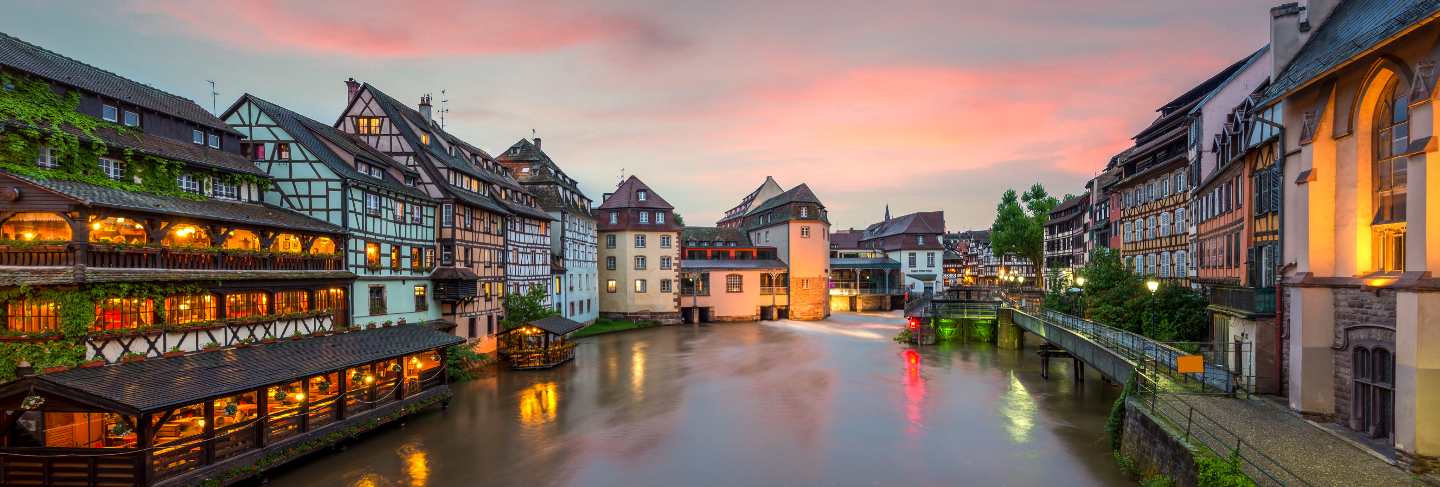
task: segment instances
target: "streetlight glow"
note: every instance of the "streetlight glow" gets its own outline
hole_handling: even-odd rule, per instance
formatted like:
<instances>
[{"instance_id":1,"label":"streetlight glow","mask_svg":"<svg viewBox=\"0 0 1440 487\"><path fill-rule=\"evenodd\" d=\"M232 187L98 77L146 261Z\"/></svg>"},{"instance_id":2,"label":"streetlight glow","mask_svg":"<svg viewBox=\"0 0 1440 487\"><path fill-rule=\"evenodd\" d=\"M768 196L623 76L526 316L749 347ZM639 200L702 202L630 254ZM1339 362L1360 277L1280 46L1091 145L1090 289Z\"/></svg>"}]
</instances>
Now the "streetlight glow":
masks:
<instances>
[{"instance_id":1,"label":"streetlight glow","mask_svg":"<svg viewBox=\"0 0 1440 487\"><path fill-rule=\"evenodd\" d=\"M1146 281L1146 286L1149 291L1153 294L1157 291L1160 283L1157 280L1151 279Z\"/></svg>"},{"instance_id":2,"label":"streetlight glow","mask_svg":"<svg viewBox=\"0 0 1440 487\"><path fill-rule=\"evenodd\" d=\"M1077 285L1078 286L1083 288L1086 282L1086 278L1083 276L1078 276L1080 277L1076 277L1075 281Z\"/></svg>"}]
</instances>

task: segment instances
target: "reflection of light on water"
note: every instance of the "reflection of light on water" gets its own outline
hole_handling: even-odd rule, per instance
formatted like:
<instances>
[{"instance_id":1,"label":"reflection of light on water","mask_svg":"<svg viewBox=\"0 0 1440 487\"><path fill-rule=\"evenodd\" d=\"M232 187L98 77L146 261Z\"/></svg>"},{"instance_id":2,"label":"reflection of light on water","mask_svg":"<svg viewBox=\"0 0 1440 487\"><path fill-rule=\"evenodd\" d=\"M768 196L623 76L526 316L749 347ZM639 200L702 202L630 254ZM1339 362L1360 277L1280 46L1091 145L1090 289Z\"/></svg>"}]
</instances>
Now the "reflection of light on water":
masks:
<instances>
[{"instance_id":1,"label":"reflection of light on water","mask_svg":"<svg viewBox=\"0 0 1440 487\"><path fill-rule=\"evenodd\" d=\"M355 483L353 487L376 487L379 485L377 481L379 476L373 473L366 473L359 478Z\"/></svg>"},{"instance_id":2,"label":"reflection of light on water","mask_svg":"<svg viewBox=\"0 0 1440 487\"><path fill-rule=\"evenodd\" d=\"M822 322L805 322L786 320L777 322L763 322L768 326L782 326L786 328L802 331L833 335L837 335L876 340L888 340L887 336L882 334L854 328L866 328L866 325L857 325L840 327L832 323ZM887 327L887 329L895 329L893 327Z\"/></svg>"},{"instance_id":3,"label":"reflection of light on water","mask_svg":"<svg viewBox=\"0 0 1440 487\"><path fill-rule=\"evenodd\" d=\"M1036 410L1034 399L1011 370L1009 388L1003 395L1001 405L1001 414L1006 418L1006 428L1015 444L1028 442L1031 431L1034 427Z\"/></svg>"},{"instance_id":4,"label":"reflection of light on water","mask_svg":"<svg viewBox=\"0 0 1440 487\"><path fill-rule=\"evenodd\" d=\"M920 355L913 349L907 349L903 354L906 367L905 390L906 402L906 417L909 424L907 432L913 434L918 433L922 427L924 420L924 401L926 393L924 378L920 375Z\"/></svg>"},{"instance_id":5,"label":"reflection of light on water","mask_svg":"<svg viewBox=\"0 0 1440 487\"><path fill-rule=\"evenodd\" d=\"M427 452L421 447L416 444L407 444L399 450L405 466L405 471L409 478L409 484L413 487L423 487L428 485L428 479L430 471Z\"/></svg>"},{"instance_id":6,"label":"reflection of light on water","mask_svg":"<svg viewBox=\"0 0 1440 487\"><path fill-rule=\"evenodd\" d=\"M520 393L519 411L522 424L533 426L551 422L556 418L558 401L556 384L552 382L536 383Z\"/></svg>"},{"instance_id":7,"label":"reflection of light on water","mask_svg":"<svg viewBox=\"0 0 1440 487\"><path fill-rule=\"evenodd\" d=\"M643 342L637 342L632 346L631 367L631 378L632 392L637 400L643 399L644 393L644 384L646 369L646 348L649 346Z\"/></svg>"}]
</instances>

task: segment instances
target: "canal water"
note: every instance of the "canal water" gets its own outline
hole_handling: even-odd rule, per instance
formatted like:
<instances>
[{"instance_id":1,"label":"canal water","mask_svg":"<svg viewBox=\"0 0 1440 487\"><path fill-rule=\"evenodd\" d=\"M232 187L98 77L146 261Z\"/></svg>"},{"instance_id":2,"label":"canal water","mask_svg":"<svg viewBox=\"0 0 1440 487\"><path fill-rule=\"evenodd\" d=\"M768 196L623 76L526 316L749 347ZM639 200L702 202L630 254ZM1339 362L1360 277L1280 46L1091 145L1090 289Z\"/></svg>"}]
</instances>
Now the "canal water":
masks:
<instances>
[{"instance_id":1,"label":"canal water","mask_svg":"<svg viewBox=\"0 0 1440 487\"><path fill-rule=\"evenodd\" d=\"M904 324L899 314L838 314L823 322L773 322L661 327L582 339L575 362L550 371L507 372L456 386L456 397L447 410L428 413L353 443L344 451L321 455L272 475L272 486L381 486L520 485L526 486L747 485L1119 485L1128 483L1113 462L1103 429L1107 413L1119 390L1091 376L1082 387L1071 380L1069 362L1055 361L1050 380L1043 379L1034 349L1007 352L986 344L956 344L925 347L913 355L891 340Z\"/></svg>"}]
</instances>

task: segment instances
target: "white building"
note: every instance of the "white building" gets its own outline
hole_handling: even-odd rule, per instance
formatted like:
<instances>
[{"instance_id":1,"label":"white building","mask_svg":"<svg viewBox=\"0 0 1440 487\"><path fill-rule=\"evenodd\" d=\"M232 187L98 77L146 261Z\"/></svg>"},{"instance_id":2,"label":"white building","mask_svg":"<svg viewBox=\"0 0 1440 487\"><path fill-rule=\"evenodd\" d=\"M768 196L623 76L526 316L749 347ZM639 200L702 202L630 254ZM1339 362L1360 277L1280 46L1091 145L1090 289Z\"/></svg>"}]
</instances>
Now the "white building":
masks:
<instances>
[{"instance_id":1,"label":"white building","mask_svg":"<svg viewBox=\"0 0 1440 487\"><path fill-rule=\"evenodd\" d=\"M555 220L550 227L553 280L551 300L555 308L562 316L583 323L593 322L598 316L599 310L596 224L590 210L591 200L580 191L575 180L567 176L541 148L541 139L519 140L497 158L536 198L543 209Z\"/></svg>"}]
</instances>

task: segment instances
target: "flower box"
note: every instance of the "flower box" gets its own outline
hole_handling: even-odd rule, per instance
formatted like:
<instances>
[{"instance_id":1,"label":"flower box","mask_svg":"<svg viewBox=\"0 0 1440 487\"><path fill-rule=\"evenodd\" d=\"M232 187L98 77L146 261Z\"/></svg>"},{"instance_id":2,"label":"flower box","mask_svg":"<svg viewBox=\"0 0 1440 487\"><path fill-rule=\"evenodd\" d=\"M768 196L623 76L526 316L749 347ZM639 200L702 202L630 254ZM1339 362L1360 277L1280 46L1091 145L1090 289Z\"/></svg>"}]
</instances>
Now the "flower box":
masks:
<instances>
[{"instance_id":1,"label":"flower box","mask_svg":"<svg viewBox=\"0 0 1440 487\"><path fill-rule=\"evenodd\" d=\"M66 371L70 369L70 367L65 365L59 365L57 366L47 367L41 370L44 374L48 374L62 372Z\"/></svg>"},{"instance_id":2,"label":"flower box","mask_svg":"<svg viewBox=\"0 0 1440 487\"><path fill-rule=\"evenodd\" d=\"M127 355L122 357L121 360L123 363L127 363L140 362L145 360L145 356L136 354L134 355Z\"/></svg>"},{"instance_id":3,"label":"flower box","mask_svg":"<svg viewBox=\"0 0 1440 487\"><path fill-rule=\"evenodd\" d=\"M168 351L163 354L163 358L172 358L185 356L187 352L181 351Z\"/></svg>"},{"instance_id":4,"label":"flower box","mask_svg":"<svg viewBox=\"0 0 1440 487\"><path fill-rule=\"evenodd\" d=\"M103 359L94 359L89 361L81 363L79 366L81 368L93 368L100 367L106 365L106 361Z\"/></svg>"}]
</instances>

